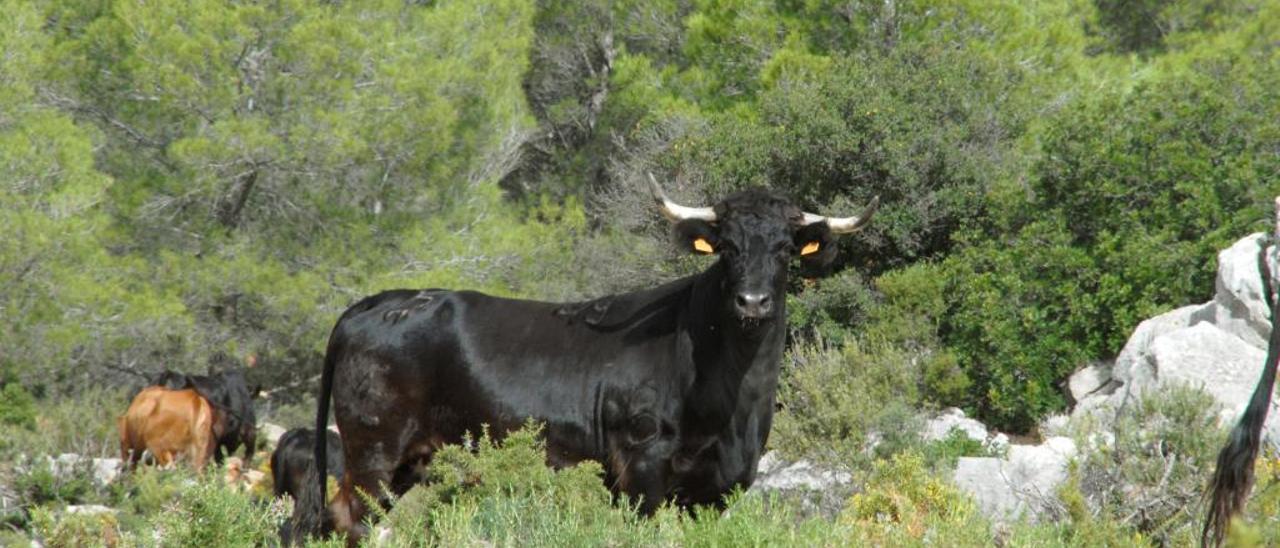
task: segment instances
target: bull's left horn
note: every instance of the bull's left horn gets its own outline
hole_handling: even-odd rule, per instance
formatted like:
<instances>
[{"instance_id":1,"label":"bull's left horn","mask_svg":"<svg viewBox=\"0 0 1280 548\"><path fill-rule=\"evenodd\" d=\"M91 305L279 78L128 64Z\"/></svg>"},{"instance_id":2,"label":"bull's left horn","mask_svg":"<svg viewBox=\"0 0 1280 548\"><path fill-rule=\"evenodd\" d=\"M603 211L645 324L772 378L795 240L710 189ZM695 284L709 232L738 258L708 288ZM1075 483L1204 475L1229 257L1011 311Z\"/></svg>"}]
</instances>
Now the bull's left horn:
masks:
<instances>
[{"instance_id":1,"label":"bull's left horn","mask_svg":"<svg viewBox=\"0 0 1280 548\"><path fill-rule=\"evenodd\" d=\"M678 222L690 219L695 219L711 222L716 222L716 215L712 207L689 207L678 204L669 199L659 185L652 173L648 173L652 195L657 204L662 215L672 222Z\"/></svg>"},{"instance_id":2,"label":"bull's left horn","mask_svg":"<svg viewBox=\"0 0 1280 548\"><path fill-rule=\"evenodd\" d=\"M823 222L827 223L832 233L837 234L846 234L858 231L870 220L878 208L879 204L879 195L872 199L870 203L859 215L850 217L830 217L804 212L804 225Z\"/></svg>"}]
</instances>

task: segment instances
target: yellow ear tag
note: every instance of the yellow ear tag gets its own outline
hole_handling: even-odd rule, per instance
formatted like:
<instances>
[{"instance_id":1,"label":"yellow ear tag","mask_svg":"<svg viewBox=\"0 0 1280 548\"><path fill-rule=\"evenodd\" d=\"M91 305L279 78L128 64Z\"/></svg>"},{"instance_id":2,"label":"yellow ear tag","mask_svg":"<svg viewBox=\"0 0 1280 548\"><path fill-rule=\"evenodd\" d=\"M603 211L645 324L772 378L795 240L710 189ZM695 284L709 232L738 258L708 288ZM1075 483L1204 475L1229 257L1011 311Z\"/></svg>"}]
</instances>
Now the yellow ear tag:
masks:
<instances>
[{"instance_id":1,"label":"yellow ear tag","mask_svg":"<svg viewBox=\"0 0 1280 548\"><path fill-rule=\"evenodd\" d=\"M709 254L714 252L713 248L709 242L705 239L700 237L693 240L693 247L696 251Z\"/></svg>"},{"instance_id":2,"label":"yellow ear tag","mask_svg":"<svg viewBox=\"0 0 1280 548\"><path fill-rule=\"evenodd\" d=\"M806 256L815 253L819 250L820 244L818 241L813 241L808 243L804 246L800 252L800 256Z\"/></svg>"}]
</instances>

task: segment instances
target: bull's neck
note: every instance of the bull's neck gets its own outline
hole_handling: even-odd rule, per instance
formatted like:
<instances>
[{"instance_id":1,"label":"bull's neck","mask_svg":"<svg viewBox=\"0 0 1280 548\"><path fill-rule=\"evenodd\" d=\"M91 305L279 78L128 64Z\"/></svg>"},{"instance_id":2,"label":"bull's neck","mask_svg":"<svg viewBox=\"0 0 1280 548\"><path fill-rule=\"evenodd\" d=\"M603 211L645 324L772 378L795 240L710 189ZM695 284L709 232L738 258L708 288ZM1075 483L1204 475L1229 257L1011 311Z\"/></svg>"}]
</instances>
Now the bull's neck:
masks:
<instances>
[{"instance_id":1,"label":"bull's neck","mask_svg":"<svg viewBox=\"0 0 1280 548\"><path fill-rule=\"evenodd\" d=\"M775 317L756 326L745 327L727 305L732 299L725 266L719 262L698 276L693 285L686 315L685 326L693 342L693 356L696 367L692 404L705 409L693 409L697 414L722 415L727 411L734 415L761 413L771 416L785 338L786 324L785 300L781 291L777 292ZM728 422L731 416L705 416L711 424Z\"/></svg>"}]
</instances>

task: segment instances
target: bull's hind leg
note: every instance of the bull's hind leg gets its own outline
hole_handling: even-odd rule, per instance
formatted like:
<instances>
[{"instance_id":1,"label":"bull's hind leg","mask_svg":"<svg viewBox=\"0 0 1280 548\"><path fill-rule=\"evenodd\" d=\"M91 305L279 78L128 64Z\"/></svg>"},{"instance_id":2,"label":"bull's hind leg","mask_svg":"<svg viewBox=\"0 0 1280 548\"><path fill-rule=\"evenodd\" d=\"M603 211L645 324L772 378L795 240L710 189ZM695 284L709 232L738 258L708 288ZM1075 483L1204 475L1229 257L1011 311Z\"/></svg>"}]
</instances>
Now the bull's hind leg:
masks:
<instances>
[{"instance_id":1,"label":"bull's hind leg","mask_svg":"<svg viewBox=\"0 0 1280 548\"><path fill-rule=\"evenodd\" d=\"M347 546L357 546L368 535L368 528L364 521L370 511L367 502L381 500L385 486L390 486L393 472L389 469L356 469L348 465L338 492L329 506L335 530L347 534Z\"/></svg>"},{"instance_id":2,"label":"bull's hind leg","mask_svg":"<svg viewBox=\"0 0 1280 548\"><path fill-rule=\"evenodd\" d=\"M369 515L369 506L371 502L389 509L391 502L387 490L398 496L408 489L404 474L404 462L418 460L423 456L412 449L424 445L413 441L415 430L413 420L397 424L398 428L385 428L381 430L365 430L344 440L344 453L346 457L345 473L339 490L330 507L335 530L346 533L348 546L356 546L369 532L364 521ZM390 443L375 440L404 440L403 443Z\"/></svg>"}]
</instances>

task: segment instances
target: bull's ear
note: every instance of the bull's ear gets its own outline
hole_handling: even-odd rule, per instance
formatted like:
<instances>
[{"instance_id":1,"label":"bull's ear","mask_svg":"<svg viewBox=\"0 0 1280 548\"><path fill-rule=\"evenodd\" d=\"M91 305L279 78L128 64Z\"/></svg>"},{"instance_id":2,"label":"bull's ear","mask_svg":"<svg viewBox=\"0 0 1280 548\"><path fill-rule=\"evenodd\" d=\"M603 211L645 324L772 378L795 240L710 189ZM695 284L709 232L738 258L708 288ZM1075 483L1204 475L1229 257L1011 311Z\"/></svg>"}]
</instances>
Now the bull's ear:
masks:
<instances>
[{"instance_id":1,"label":"bull's ear","mask_svg":"<svg viewBox=\"0 0 1280 548\"><path fill-rule=\"evenodd\" d=\"M817 277L827 274L838 253L834 236L825 222L808 224L796 231L793 241L802 269L804 277Z\"/></svg>"},{"instance_id":2,"label":"bull's ear","mask_svg":"<svg viewBox=\"0 0 1280 548\"><path fill-rule=\"evenodd\" d=\"M681 248L694 253L703 254L713 254L719 251L719 239L718 232L715 226L705 221L696 219L688 219L679 222L674 226L675 239Z\"/></svg>"}]
</instances>

